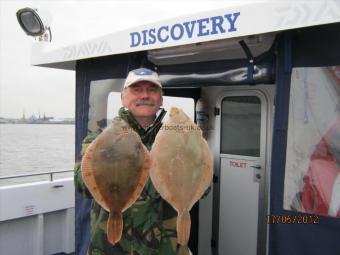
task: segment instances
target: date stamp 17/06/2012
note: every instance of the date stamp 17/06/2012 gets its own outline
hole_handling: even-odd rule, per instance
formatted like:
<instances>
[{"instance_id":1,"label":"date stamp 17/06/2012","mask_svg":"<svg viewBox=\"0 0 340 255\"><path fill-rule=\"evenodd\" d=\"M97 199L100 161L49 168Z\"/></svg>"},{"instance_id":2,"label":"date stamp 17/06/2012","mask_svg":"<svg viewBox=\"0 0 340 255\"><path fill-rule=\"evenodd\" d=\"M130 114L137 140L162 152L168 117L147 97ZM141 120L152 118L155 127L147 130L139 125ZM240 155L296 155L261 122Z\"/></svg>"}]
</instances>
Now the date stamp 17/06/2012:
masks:
<instances>
[{"instance_id":1,"label":"date stamp 17/06/2012","mask_svg":"<svg viewBox=\"0 0 340 255\"><path fill-rule=\"evenodd\" d=\"M319 224L320 220L320 217L317 215L296 215L282 214L278 214L276 215L267 215L267 224Z\"/></svg>"}]
</instances>

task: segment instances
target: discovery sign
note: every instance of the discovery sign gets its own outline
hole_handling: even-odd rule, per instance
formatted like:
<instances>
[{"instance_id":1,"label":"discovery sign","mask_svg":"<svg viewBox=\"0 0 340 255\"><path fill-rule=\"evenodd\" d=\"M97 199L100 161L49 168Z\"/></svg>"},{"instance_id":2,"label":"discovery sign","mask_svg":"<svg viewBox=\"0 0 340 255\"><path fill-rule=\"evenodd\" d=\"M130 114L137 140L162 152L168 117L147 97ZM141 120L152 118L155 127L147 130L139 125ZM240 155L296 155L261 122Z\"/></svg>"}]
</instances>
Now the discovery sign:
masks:
<instances>
[{"instance_id":1,"label":"discovery sign","mask_svg":"<svg viewBox=\"0 0 340 255\"><path fill-rule=\"evenodd\" d=\"M213 35L233 32L237 31L238 19L240 15L240 12L234 12L236 13L231 13L220 16L216 16L198 19L169 25L165 25L158 27L153 27L140 31L130 32L130 48L141 46L150 45L157 43L165 43L171 40L176 41L183 39L202 37Z\"/></svg>"}]
</instances>

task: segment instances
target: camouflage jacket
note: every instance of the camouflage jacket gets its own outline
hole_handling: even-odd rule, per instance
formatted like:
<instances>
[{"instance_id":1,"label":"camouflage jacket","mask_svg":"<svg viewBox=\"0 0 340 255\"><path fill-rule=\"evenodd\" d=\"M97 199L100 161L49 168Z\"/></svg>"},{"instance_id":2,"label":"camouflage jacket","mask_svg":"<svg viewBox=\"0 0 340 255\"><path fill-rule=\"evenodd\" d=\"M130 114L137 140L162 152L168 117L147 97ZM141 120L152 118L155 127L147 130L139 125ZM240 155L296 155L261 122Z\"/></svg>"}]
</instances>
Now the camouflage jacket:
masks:
<instances>
[{"instance_id":1,"label":"camouflage jacket","mask_svg":"<svg viewBox=\"0 0 340 255\"><path fill-rule=\"evenodd\" d=\"M171 206L162 199L149 179L146 184L138 200L128 209L123 214L123 219L124 225L122 237L119 243L113 246L107 241L106 228L108 217L108 213L93 200L91 215L91 237L88 252L89 255L109 255L107 254L121 255L186 255L190 254L187 247L182 247L177 244L177 238L176 225L177 213ZM131 114L122 107L119 112L119 116L127 122L140 136L145 146L150 150L156 135L162 125L161 121L166 113L163 109L160 115L159 115L152 126L145 131ZM88 198L92 197L83 182L81 174L80 163L78 162L75 167L75 185L79 192ZM82 155L90 143L96 138L96 134L91 133L83 140Z\"/></svg>"}]
</instances>

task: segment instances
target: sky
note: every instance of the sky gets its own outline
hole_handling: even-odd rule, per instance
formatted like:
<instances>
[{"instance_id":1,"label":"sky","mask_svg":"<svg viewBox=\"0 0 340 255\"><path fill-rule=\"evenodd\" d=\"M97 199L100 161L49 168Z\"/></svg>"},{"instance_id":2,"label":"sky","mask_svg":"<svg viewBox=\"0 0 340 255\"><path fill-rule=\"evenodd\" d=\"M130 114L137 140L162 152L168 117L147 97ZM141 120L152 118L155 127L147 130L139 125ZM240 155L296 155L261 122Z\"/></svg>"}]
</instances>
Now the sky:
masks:
<instances>
[{"instance_id":1,"label":"sky","mask_svg":"<svg viewBox=\"0 0 340 255\"><path fill-rule=\"evenodd\" d=\"M0 0L0 117L11 118L20 118L24 113L26 117L33 115L45 114L57 118L64 118L75 117L75 72L71 71L31 66L30 61L32 43L38 43L34 38L26 35L19 26L15 15L17 10L26 7L32 7L48 11L52 18L51 28L53 37L52 42L56 47L73 43L86 39L94 38L107 33L121 30L139 25L177 16L183 16L198 11L203 11L220 7L231 1L223 0L219 1L179 0L165 1L155 0L147 1L143 0L135 1L126 0L122 1L117 0L87 1L76 0L70 1L63 0L55 1L51 0L39 1ZM115 27L107 27L114 19Z\"/></svg>"}]
</instances>

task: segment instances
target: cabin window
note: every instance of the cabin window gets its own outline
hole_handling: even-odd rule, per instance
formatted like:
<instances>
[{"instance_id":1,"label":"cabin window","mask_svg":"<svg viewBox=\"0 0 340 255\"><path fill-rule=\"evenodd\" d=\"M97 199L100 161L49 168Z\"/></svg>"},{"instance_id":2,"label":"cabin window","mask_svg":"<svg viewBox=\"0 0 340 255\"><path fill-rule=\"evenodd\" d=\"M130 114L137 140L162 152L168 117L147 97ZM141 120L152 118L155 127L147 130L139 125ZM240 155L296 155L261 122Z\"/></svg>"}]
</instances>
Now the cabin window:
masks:
<instances>
[{"instance_id":1,"label":"cabin window","mask_svg":"<svg viewBox=\"0 0 340 255\"><path fill-rule=\"evenodd\" d=\"M221 130L223 130L221 137L221 153L225 154L229 154L249 156L259 157L260 155L261 107L261 103L259 98L255 96L235 96L231 97L226 97L222 102Z\"/></svg>"},{"instance_id":2,"label":"cabin window","mask_svg":"<svg viewBox=\"0 0 340 255\"><path fill-rule=\"evenodd\" d=\"M107 79L105 80L101 80L91 81L89 101L88 126L89 131L95 132L97 133L104 128L107 124L108 105L108 101L110 93L115 92L120 92L124 82L124 79ZM117 102L112 102L111 107ZM117 103L120 102L120 98Z\"/></svg>"},{"instance_id":3,"label":"cabin window","mask_svg":"<svg viewBox=\"0 0 340 255\"><path fill-rule=\"evenodd\" d=\"M317 68L297 68L293 69L291 80L288 133L286 160L284 206L285 209L326 216L340 217L340 118L339 114L340 106L340 66Z\"/></svg>"},{"instance_id":4,"label":"cabin window","mask_svg":"<svg viewBox=\"0 0 340 255\"><path fill-rule=\"evenodd\" d=\"M104 80L100 80L92 81L90 86L89 107L89 115L88 129L93 132L97 133L109 124L116 115L117 117L119 109L122 107L120 96L122 87L124 83L125 79L108 79ZM193 98L175 97L163 96L163 108L168 111L170 110L171 106L175 106L181 108L193 121L194 119L195 106ZM164 116L163 122L168 119L168 114Z\"/></svg>"}]
</instances>

